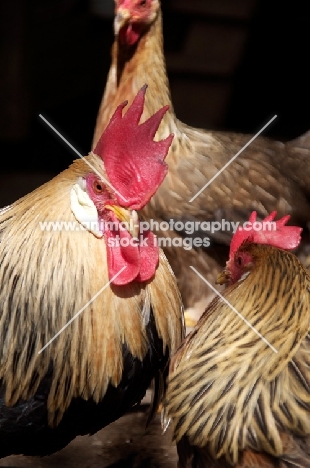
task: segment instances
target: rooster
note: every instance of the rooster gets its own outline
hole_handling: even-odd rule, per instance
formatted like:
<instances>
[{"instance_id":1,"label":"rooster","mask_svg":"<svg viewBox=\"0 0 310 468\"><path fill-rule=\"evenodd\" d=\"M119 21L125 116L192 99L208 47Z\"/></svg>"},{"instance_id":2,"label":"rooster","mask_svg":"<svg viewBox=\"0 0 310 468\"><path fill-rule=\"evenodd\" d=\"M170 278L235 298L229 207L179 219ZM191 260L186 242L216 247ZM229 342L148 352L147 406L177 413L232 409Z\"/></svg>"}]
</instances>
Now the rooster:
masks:
<instances>
[{"instance_id":1,"label":"rooster","mask_svg":"<svg viewBox=\"0 0 310 468\"><path fill-rule=\"evenodd\" d=\"M172 140L172 134L158 143L152 140L167 107L160 109L143 124L138 125L143 109L146 86L138 92L128 111L122 115L126 102L118 107L94 150L86 158L76 161L66 170L49 182L0 211L0 350L0 457L16 454L43 456L58 451L78 435L92 434L121 416L142 399L151 381L155 378L159 403L162 376L171 353L177 349L183 337L183 323L182 304L173 273L153 234L146 230L141 231L137 213L156 191L168 171L164 159ZM56 222L70 224L73 229L49 229L44 227Z\"/></svg>"},{"instance_id":2,"label":"rooster","mask_svg":"<svg viewBox=\"0 0 310 468\"><path fill-rule=\"evenodd\" d=\"M280 214L290 213L293 222L305 227L309 220L310 204L310 132L291 142L284 143L261 137L256 138L199 196L190 201L250 140L250 135L216 131L208 131L190 127L177 119L172 106L163 48L162 15L159 0L115 0L115 15L114 26L115 38L112 50L112 61L101 105L99 111L93 141L95 145L114 108L127 97L131 101L142 84L146 81L150 86L150 93L146 100L143 118L147 118L154 113L157 107L169 103L171 108L165 115L156 135L157 139L166 138L172 131L175 136L167 157L170 172L151 201L143 210L144 216L160 221L189 221L196 222L211 221L246 222L247 213L256 210L262 219L275 208ZM203 245L181 253L181 249L168 244L163 248L176 275L189 322L193 323L203 311L213 295L207 285L203 283L189 267L193 266L201 272L207 280L213 282L220 270L224 267L233 230L228 231L204 232L198 228L189 236L203 240L207 236L210 240L210 247ZM159 232L161 237L168 236L179 241L188 236L186 232L174 230L169 232Z\"/></svg>"},{"instance_id":3,"label":"rooster","mask_svg":"<svg viewBox=\"0 0 310 468\"><path fill-rule=\"evenodd\" d=\"M165 404L165 421L172 417L174 437L177 442L179 457L179 468L193 468L306 467L310 466L310 290L310 274L293 253L286 251L296 248L300 241L301 228L286 225L289 215L274 223L275 212L266 218L265 222L273 222L276 229L263 231L239 229L233 236L230 248L230 255L225 270L217 277L220 284L229 283L222 297L216 297L201 317L193 331L187 337L171 361ZM250 223L256 222L256 213L252 212Z\"/></svg>"}]
</instances>

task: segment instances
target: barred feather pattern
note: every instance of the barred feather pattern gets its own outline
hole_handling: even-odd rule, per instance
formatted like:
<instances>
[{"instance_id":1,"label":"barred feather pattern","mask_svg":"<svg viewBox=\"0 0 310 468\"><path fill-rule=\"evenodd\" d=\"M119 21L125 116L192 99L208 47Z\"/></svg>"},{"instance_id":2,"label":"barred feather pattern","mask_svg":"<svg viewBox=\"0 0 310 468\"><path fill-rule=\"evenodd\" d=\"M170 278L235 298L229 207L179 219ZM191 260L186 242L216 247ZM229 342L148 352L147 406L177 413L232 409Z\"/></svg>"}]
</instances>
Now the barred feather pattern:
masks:
<instances>
[{"instance_id":1,"label":"barred feather pattern","mask_svg":"<svg viewBox=\"0 0 310 468\"><path fill-rule=\"evenodd\" d=\"M212 460L223 458L230 465L237 466L241 452L248 451L262 452L276 458L284 455L283 432L298 437L310 435L310 347L309 325L310 313L310 275L293 254L267 246L251 244L247 249L255 260L255 265L247 277L227 288L223 295L230 304L275 348L276 352L264 341L219 297L215 298L201 318L192 333L188 335L173 359L171 366L165 403L165 416L172 419L175 440L179 442L186 439L193 450L203 448ZM210 466L196 464L188 465L179 466Z\"/></svg>"},{"instance_id":2,"label":"barred feather pattern","mask_svg":"<svg viewBox=\"0 0 310 468\"><path fill-rule=\"evenodd\" d=\"M91 171L84 161L80 160L54 179L0 212L0 308L0 378L6 389L5 400L7 406L13 405L20 399L26 400L35 394L42 379L51 367L53 371L52 383L47 401L49 422L52 427L57 425L74 397L91 398L96 402L102 400L109 384L117 386L121 378L123 370L122 344L126 343L133 357L143 360L149 346L144 326L149 318L151 308L154 315L158 333L163 342L163 348L173 352L180 344L183 334L182 304L172 271L164 255L160 253L160 261L154 278L146 283L133 282L125 286L107 286L98 296L42 353L38 352L109 282L104 239L96 239L89 231L71 231L61 230L52 232L41 229L39 222L57 221L76 222L70 208L70 189L79 176L83 177ZM102 173L102 161L92 153L87 157L95 168Z\"/></svg>"}]
</instances>

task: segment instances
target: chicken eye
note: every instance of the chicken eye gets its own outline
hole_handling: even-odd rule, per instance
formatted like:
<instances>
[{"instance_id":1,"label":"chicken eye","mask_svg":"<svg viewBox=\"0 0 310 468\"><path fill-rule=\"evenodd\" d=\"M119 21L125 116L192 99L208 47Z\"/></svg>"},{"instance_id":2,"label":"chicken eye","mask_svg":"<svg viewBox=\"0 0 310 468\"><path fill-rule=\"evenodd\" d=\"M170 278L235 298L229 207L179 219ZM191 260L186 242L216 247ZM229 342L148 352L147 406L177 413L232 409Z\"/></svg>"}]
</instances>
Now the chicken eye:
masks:
<instances>
[{"instance_id":1,"label":"chicken eye","mask_svg":"<svg viewBox=\"0 0 310 468\"><path fill-rule=\"evenodd\" d=\"M238 267L241 268L244 264L243 257L241 255L237 255L239 256L236 256L236 260L235 261Z\"/></svg>"},{"instance_id":2,"label":"chicken eye","mask_svg":"<svg viewBox=\"0 0 310 468\"><path fill-rule=\"evenodd\" d=\"M95 180L93 183L93 189L95 193L100 194L103 192L104 188L104 187L103 183L98 180Z\"/></svg>"},{"instance_id":3,"label":"chicken eye","mask_svg":"<svg viewBox=\"0 0 310 468\"><path fill-rule=\"evenodd\" d=\"M141 0L139 3L139 7L145 7L147 3L147 1L145 0Z\"/></svg>"}]
</instances>

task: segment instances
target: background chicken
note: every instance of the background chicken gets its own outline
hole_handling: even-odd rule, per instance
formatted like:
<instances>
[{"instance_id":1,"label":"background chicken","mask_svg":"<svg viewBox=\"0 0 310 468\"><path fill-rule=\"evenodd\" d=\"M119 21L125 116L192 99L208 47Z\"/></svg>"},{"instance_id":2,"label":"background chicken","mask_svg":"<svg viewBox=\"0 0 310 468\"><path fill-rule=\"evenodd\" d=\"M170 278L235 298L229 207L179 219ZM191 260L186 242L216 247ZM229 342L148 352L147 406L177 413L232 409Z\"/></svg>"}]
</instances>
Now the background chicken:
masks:
<instances>
[{"instance_id":1,"label":"background chicken","mask_svg":"<svg viewBox=\"0 0 310 468\"><path fill-rule=\"evenodd\" d=\"M126 98L131 100L145 81L151 86L142 118L147 118L160 106L170 102L170 108L164 117L157 133L157 138L164 138L172 132L176 134L167 159L169 173L155 196L144 210L144 216L160 221L173 219L177 221L222 221L245 222L249 211L256 210L261 218L274 209L281 214L290 213L292 221L306 228L310 210L309 194L310 180L310 133L286 144L261 137L256 138L196 199L190 200L250 141L251 135L201 130L189 127L177 119L172 108L163 49L161 8L159 0L116 0L114 29L115 39L112 51L112 62L99 112L93 142L94 146L115 107ZM207 280L212 282L224 264L227 257L232 231L204 232L197 230L189 236L203 239L207 235L211 240L210 248L193 248L188 251L168 246L164 250L176 275L187 312L193 319L202 312L213 294L208 287L188 266L195 266ZM190 237L183 231L159 232L160 237L182 238Z\"/></svg>"},{"instance_id":2,"label":"background chicken","mask_svg":"<svg viewBox=\"0 0 310 468\"><path fill-rule=\"evenodd\" d=\"M88 157L74 162L70 167L52 180L0 212L0 307L0 458L12 454L45 455L61 449L76 436L95 432L119 417L140 401L153 378L159 383L170 355L180 343L183 335L182 306L174 276L165 257L159 250L150 231L139 234L137 211L147 202L163 179L167 170L164 160L173 137L154 143L153 138L166 108L162 108L145 123L138 126L144 103L145 86L138 94L129 110L122 116L123 105L119 106L95 149ZM71 222L75 229L41 229L40 222ZM127 228L120 222L135 221Z\"/></svg>"},{"instance_id":3,"label":"background chicken","mask_svg":"<svg viewBox=\"0 0 310 468\"><path fill-rule=\"evenodd\" d=\"M229 261L217 281L229 284L222 297L215 298L173 358L171 364L165 407L166 414L173 419L174 436L178 444L179 468L190 467L305 467L310 467L310 378L309 367L310 345L310 274L293 254L282 249L294 249L299 244L301 228L286 225L289 215L276 222L276 230L249 231L241 230L236 232L231 243ZM256 212L251 215L250 222L256 222ZM265 221L272 221L276 215L275 211Z\"/></svg>"}]
</instances>

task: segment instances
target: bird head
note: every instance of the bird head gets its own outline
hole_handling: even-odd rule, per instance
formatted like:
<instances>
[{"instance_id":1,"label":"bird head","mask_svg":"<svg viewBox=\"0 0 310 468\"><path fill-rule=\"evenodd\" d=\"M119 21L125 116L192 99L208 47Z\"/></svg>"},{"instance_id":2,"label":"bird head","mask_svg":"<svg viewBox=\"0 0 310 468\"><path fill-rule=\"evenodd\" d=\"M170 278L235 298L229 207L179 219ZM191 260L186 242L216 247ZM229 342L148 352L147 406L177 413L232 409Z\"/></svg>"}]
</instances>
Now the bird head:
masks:
<instances>
[{"instance_id":1,"label":"bird head","mask_svg":"<svg viewBox=\"0 0 310 468\"><path fill-rule=\"evenodd\" d=\"M118 35L122 43L131 46L137 43L139 39L148 26L153 23L159 11L160 5L158 0L115 0L115 21L114 25L115 35Z\"/></svg>"},{"instance_id":2,"label":"bird head","mask_svg":"<svg viewBox=\"0 0 310 468\"><path fill-rule=\"evenodd\" d=\"M286 250L292 250L298 247L301 239L301 234L302 228L294 226L285 226L290 218L289 214L277 221L274 221L277 212L274 211L261 222L257 222L256 216L256 212L252 212L248 222L242 227L238 227L231 240L229 258L226 264L226 268L220 274L217 280L217 284L223 284L228 283L232 284L244 278L251 270L255 263L255 259L251 250L247 249L248 244L263 244Z\"/></svg>"},{"instance_id":3,"label":"bird head","mask_svg":"<svg viewBox=\"0 0 310 468\"><path fill-rule=\"evenodd\" d=\"M154 274L158 263L159 251L155 236L148 230L140 233L140 225L136 210L142 209L154 194L166 175L168 167L164 161L172 141L173 134L160 141L153 141L154 137L162 118L169 106L160 109L146 121L139 125L139 121L143 111L146 88L146 84L138 93L126 113L122 112L127 102L118 106L108 125L92 153L99 156L102 166L102 171L88 174L84 177L80 177L71 190L71 209L77 220L98 239L105 238L106 242L109 277L115 285L127 284L134 280L139 281L148 281Z\"/></svg>"}]
</instances>

